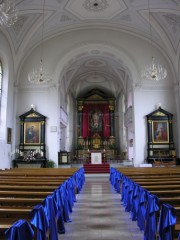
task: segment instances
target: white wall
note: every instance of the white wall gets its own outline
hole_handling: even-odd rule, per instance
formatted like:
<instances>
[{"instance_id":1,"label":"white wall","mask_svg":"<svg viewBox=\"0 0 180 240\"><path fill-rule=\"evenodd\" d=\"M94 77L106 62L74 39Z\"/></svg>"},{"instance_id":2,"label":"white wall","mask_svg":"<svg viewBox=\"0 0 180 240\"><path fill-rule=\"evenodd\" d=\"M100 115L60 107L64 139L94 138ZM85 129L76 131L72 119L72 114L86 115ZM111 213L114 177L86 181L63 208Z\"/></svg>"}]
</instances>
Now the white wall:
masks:
<instances>
[{"instance_id":1,"label":"white wall","mask_svg":"<svg viewBox=\"0 0 180 240\"><path fill-rule=\"evenodd\" d=\"M144 163L145 160L147 156L147 123L146 116L155 110L156 110L156 107L157 103L162 103L161 107L165 110L173 114L175 114L175 106L174 101L175 103L174 95L172 95L172 89L163 89L165 90L155 88L151 90L144 89L140 87L141 88L136 88L134 92L134 119L135 139L135 143L134 141L135 149L134 164L135 166L139 166L139 164ZM174 135L176 135L176 132L174 132Z\"/></svg>"},{"instance_id":2,"label":"white wall","mask_svg":"<svg viewBox=\"0 0 180 240\"><path fill-rule=\"evenodd\" d=\"M16 145L20 144L19 143L20 126L19 119L18 117L22 114L30 110L31 108L31 104L34 104L35 108L36 111L45 116L46 116L46 134L47 158L54 161L57 166L58 162L58 154L57 154L59 146L58 143L58 138L59 112L60 106L59 108L58 95L58 90L59 89L54 86L52 88L46 89L41 88L37 89L19 89L17 107L18 105L17 120L17 138ZM51 131L51 126L55 126L57 127L57 131L55 132Z\"/></svg>"},{"instance_id":3,"label":"white wall","mask_svg":"<svg viewBox=\"0 0 180 240\"><path fill-rule=\"evenodd\" d=\"M13 64L11 51L10 47L6 38L3 34L4 33L0 32L0 57L2 61L3 67L3 89L2 94L1 111L0 132L0 168L2 169L11 167L11 154L13 147L13 141L15 133L14 124L13 125L14 119L13 117L14 109L13 103L14 99L13 87L14 81L14 68ZM11 144L7 144L7 128L12 128L12 142Z\"/></svg>"}]
</instances>

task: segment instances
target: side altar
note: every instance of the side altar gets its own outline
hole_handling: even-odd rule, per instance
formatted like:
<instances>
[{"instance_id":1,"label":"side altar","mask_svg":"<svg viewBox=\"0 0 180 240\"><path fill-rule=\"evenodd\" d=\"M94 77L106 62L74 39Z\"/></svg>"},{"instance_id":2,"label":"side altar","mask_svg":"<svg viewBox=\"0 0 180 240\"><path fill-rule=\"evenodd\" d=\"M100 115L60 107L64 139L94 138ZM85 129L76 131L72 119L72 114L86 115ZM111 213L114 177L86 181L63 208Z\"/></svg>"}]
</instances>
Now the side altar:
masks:
<instances>
[{"instance_id":1,"label":"side altar","mask_svg":"<svg viewBox=\"0 0 180 240\"><path fill-rule=\"evenodd\" d=\"M20 139L19 148L16 148L15 152L14 153L14 158L12 162L13 167L47 167L46 149L45 138L46 117L41 114L33 109L33 105L32 108L27 112L26 112L20 116L19 115L20 121Z\"/></svg>"},{"instance_id":2,"label":"side altar","mask_svg":"<svg viewBox=\"0 0 180 240\"><path fill-rule=\"evenodd\" d=\"M154 111L147 115L146 114L147 119L148 133L147 154L147 162L149 163L153 163L174 162L176 158L176 151L174 142L173 137L173 114L170 113L160 107L158 109Z\"/></svg>"}]
</instances>

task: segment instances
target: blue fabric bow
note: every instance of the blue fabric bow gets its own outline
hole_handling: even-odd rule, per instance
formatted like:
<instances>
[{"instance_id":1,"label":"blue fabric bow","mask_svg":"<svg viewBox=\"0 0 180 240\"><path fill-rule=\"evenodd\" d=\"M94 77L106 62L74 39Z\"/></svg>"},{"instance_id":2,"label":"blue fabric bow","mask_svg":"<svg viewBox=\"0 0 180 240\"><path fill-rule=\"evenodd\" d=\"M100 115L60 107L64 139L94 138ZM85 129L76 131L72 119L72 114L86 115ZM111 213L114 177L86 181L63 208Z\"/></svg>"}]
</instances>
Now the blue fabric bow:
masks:
<instances>
[{"instance_id":1,"label":"blue fabric bow","mask_svg":"<svg viewBox=\"0 0 180 240\"><path fill-rule=\"evenodd\" d=\"M69 217L69 211L70 213L69 209L67 197L66 187L64 183L60 186L59 191L60 189L61 203L61 204L63 208L63 217L65 222L71 222L70 218Z\"/></svg>"},{"instance_id":2,"label":"blue fabric bow","mask_svg":"<svg viewBox=\"0 0 180 240\"><path fill-rule=\"evenodd\" d=\"M137 216L139 201L139 190L140 186L138 184L134 184L134 189L132 197L132 201L131 214L131 218L134 222L135 221L137 220Z\"/></svg>"},{"instance_id":3,"label":"blue fabric bow","mask_svg":"<svg viewBox=\"0 0 180 240\"><path fill-rule=\"evenodd\" d=\"M57 207L55 203L55 201L53 195L48 195L45 199L43 203L44 208L46 216L47 216L48 221L49 225L50 239L57 240L58 240L58 236L56 222Z\"/></svg>"},{"instance_id":4,"label":"blue fabric bow","mask_svg":"<svg viewBox=\"0 0 180 240\"><path fill-rule=\"evenodd\" d=\"M140 187L139 192L138 210L137 211L137 224L141 231L142 229L144 232L145 228L145 218L146 212L147 196L147 191L144 189Z\"/></svg>"},{"instance_id":5,"label":"blue fabric bow","mask_svg":"<svg viewBox=\"0 0 180 240\"><path fill-rule=\"evenodd\" d=\"M71 179L68 179L66 182L66 190L67 194L68 204L70 212L72 212L73 205L74 205L72 188Z\"/></svg>"},{"instance_id":6,"label":"blue fabric bow","mask_svg":"<svg viewBox=\"0 0 180 240\"><path fill-rule=\"evenodd\" d=\"M129 184L128 189L126 193L126 204L125 211L130 212L130 211L132 207L132 199L134 188L134 182L130 180L129 181L128 186Z\"/></svg>"},{"instance_id":7,"label":"blue fabric bow","mask_svg":"<svg viewBox=\"0 0 180 240\"><path fill-rule=\"evenodd\" d=\"M159 240L164 240L164 239L168 240L172 240L172 226L176 224L176 212L174 208L171 205L167 204L163 204L161 210L159 221L158 228L159 236Z\"/></svg>"},{"instance_id":8,"label":"blue fabric bow","mask_svg":"<svg viewBox=\"0 0 180 240\"><path fill-rule=\"evenodd\" d=\"M144 240L156 240L157 225L156 212L159 211L159 201L157 197L155 195L151 194L148 193L148 199L146 211L146 214L145 218L146 222L144 234Z\"/></svg>"},{"instance_id":9,"label":"blue fabric bow","mask_svg":"<svg viewBox=\"0 0 180 240\"><path fill-rule=\"evenodd\" d=\"M110 172L109 179L110 183L114 186L114 179L115 169L111 167L110 168Z\"/></svg>"},{"instance_id":10,"label":"blue fabric bow","mask_svg":"<svg viewBox=\"0 0 180 240\"><path fill-rule=\"evenodd\" d=\"M42 205L36 205L31 212L31 224L35 226L37 229L37 240L45 240L47 239L46 235L48 228L48 223L47 218L45 214L44 209Z\"/></svg>"},{"instance_id":11,"label":"blue fabric bow","mask_svg":"<svg viewBox=\"0 0 180 240\"><path fill-rule=\"evenodd\" d=\"M23 219L21 219L16 222L7 230L5 232L6 239L11 240L32 240L34 236L34 232L32 228L29 223L25 220Z\"/></svg>"},{"instance_id":12,"label":"blue fabric bow","mask_svg":"<svg viewBox=\"0 0 180 240\"><path fill-rule=\"evenodd\" d=\"M73 195L73 202L76 202L77 201L76 196L76 187L75 176L74 174L71 178L71 187Z\"/></svg>"},{"instance_id":13,"label":"blue fabric bow","mask_svg":"<svg viewBox=\"0 0 180 240\"><path fill-rule=\"evenodd\" d=\"M64 219L63 216L63 210L61 202L61 194L59 189L56 189L53 194L54 196L55 201L57 206L57 211L58 209L57 213L56 218L57 216L57 225L58 233L63 234L65 233Z\"/></svg>"},{"instance_id":14,"label":"blue fabric bow","mask_svg":"<svg viewBox=\"0 0 180 240\"><path fill-rule=\"evenodd\" d=\"M125 205L126 207L128 199L129 186L130 188L129 179L128 178L124 176L123 178L122 185L122 189L121 198L122 196L121 200L124 206Z\"/></svg>"},{"instance_id":15,"label":"blue fabric bow","mask_svg":"<svg viewBox=\"0 0 180 240\"><path fill-rule=\"evenodd\" d=\"M79 193L80 192L85 181L85 176L84 172L85 174L84 168L80 168L75 174L76 184L77 189L77 193Z\"/></svg>"},{"instance_id":16,"label":"blue fabric bow","mask_svg":"<svg viewBox=\"0 0 180 240\"><path fill-rule=\"evenodd\" d=\"M115 176L114 187L117 192L120 193L120 173L117 171L115 174Z\"/></svg>"}]
</instances>

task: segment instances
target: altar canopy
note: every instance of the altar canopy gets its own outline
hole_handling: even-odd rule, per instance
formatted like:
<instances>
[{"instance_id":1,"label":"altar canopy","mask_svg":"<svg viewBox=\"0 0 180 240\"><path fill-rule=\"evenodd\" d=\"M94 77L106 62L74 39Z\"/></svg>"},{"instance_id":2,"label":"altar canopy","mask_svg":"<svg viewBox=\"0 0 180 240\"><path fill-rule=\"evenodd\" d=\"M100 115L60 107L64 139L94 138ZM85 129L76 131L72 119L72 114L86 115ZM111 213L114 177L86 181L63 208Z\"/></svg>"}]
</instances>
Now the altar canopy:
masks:
<instances>
[{"instance_id":1,"label":"altar canopy","mask_svg":"<svg viewBox=\"0 0 180 240\"><path fill-rule=\"evenodd\" d=\"M109 138L110 136L110 125L109 118L110 120L109 111L109 105L107 104L99 104L95 106L94 104L84 104L84 106L82 116L82 134L83 138L91 138L96 134L97 134L103 138Z\"/></svg>"}]
</instances>

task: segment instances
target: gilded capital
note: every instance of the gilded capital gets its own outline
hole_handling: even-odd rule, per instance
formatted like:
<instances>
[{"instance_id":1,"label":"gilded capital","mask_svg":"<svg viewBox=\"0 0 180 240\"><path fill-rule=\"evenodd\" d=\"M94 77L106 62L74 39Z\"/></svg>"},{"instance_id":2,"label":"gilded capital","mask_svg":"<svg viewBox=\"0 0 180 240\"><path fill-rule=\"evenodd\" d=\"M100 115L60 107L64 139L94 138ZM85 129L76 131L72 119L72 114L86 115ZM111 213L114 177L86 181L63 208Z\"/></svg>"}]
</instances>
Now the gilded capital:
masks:
<instances>
[{"instance_id":1,"label":"gilded capital","mask_svg":"<svg viewBox=\"0 0 180 240\"><path fill-rule=\"evenodd\" d=\"M110 111L114 111L114 106L110 105L109 106Z\"/></svg>"},{"instance_id":2,"label":"gilded capital","mask_svg":"<svg viewBox=\"0 0 180 240\"><path fill-rule=\"evenodd\" d=\"M82 111L83 110L83 106L78 106L78 111Z\"/></svg>"}]
</instances>

